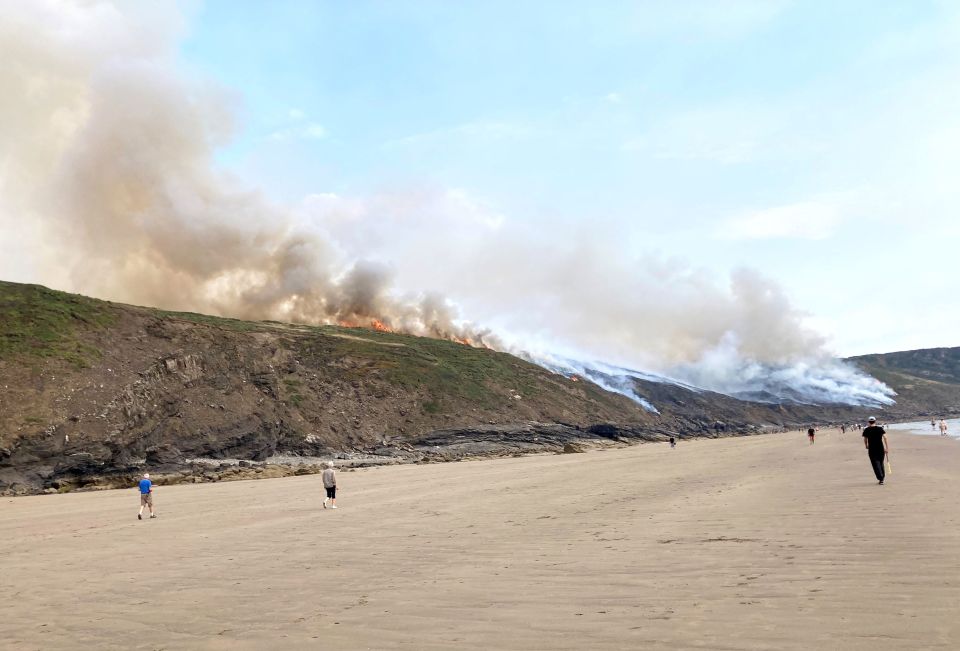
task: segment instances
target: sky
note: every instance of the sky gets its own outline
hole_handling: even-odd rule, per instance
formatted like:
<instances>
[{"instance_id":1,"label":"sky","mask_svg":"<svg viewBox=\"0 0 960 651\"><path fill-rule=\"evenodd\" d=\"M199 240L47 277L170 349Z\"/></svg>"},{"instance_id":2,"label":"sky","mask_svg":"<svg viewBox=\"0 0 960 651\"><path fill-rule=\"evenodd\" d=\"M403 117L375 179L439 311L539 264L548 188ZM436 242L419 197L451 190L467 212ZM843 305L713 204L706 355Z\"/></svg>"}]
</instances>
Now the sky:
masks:
<instances>
[{"instance_id":1,"label":"sky","mask_svg":"<svg viewBox=\"0 0 960 651\"><path fill-rule=\"evenodd\" d=\"M952 178L960 160L960 15L956 4L918 1L906 3L689 0L685 2L208 2L192 8L182 60L236 92L241 126L238 138L220 154L222 163L291 203L316 192L359 197L403 187L456 189L504 218L575 237L584 226L616 233L624 254L664 258L722 275L739 266L751 267L777 282L838 354L850 354L958 344L960 283L951 249L960 242L958 185Z\"/></svg>"},{"instance_id":2,"label":"sky","mask_svg":"<svg viewBox=\"0 0 960 651\"><path fill-rule=\"evenodd\" d=\"M960 187L954 179L960 153L960 4L944 2L685 0L681 2L426 2L210 1L179 3L179 16L163 29L174 34L177 73L217 91L236 121L214 151L216 167L309 221L316 213L340 219L338 242L353 241L366 257L389 266L400 289L443 291L469 317L509 330L511 321L497 312L521 308L523 300L492 302L484 291L462 292L416 243L434 229L433 251L452 238L464 250L479 231L523 232L527 246L515 254L553 259L561 247L592 279L635 273L668 275L677 270L723 284L746 268L773 284L839 356L960 344L960 274L954 269L953 250L960 241ZM32 280L43 275L18 243L31 226L10 220L0 245L4 279ZM482 258L472 258L479 281L484 274ZM378 234L376 219L394 225ZM362 212L364 228L350 226Z\"/></svg>"}]
</instances>

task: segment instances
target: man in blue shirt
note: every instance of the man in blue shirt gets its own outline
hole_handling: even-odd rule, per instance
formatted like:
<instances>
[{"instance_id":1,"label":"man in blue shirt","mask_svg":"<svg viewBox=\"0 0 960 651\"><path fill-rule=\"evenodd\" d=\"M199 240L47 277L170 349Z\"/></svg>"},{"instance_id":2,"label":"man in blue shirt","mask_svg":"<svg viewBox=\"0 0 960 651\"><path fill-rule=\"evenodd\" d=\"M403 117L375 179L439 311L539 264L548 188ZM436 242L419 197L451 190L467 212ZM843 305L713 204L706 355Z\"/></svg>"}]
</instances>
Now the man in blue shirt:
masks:
<instances>
[{"instance_id":1,"label":"man in blue shirt","mask_svg":"<svg viewBox=\"0 0 960 651\"><path fill-rule=\"evenodd\" d=\"M149 508L150 518L155 518L157 517L154 511L152 495L152 483L150 479L149 473L145 473L139 483L139 487L141 502L140 508L137 519L142 520L143 511L145 506Z\"/></svg>"}]
</instances>

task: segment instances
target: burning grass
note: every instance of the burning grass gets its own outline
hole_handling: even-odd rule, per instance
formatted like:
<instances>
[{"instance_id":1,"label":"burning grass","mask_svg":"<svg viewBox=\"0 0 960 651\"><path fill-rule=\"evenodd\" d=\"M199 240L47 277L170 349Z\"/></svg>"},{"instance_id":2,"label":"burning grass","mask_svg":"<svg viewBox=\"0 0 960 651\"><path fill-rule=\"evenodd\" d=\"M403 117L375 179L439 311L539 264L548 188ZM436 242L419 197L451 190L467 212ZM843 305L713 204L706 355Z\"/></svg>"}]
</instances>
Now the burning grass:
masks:
<instances>
[{"instance_id":1,"label":"burning grass","mask_svg":"<svg viewBox=\"0 0 960 651\"><path fill-rule=\"evenodd\" d=\"M186 321L202 327L220 328L242 334L271 333L309 367L328 372L328 378L365 383L383 396L408 393L417 396L424 414L463 414L465 409L492 412L524 406L529 401L553 405L558 411L566 408L567 400L592 400L616 408L615 398L588 382L574 382L511 355L451 340L426 338L392 332L385 324L365 324L361 327L299 325L257 321L253 322L198 314L118 305L35 286L0 283L0 360L14 357L63 359L81 369L95 364L103 355L92 343L104 338L92 333L111 327L125 310L173 321ZM289 377L281 383L285 401L298 408L320 399L306 378ZM576 396L569 391L576 386Z\"/></svg>"},{"instance_id":2,"label":"burning grass","mask_svg":"<svg viewBox=\"0 0 960 651\"><path fill-rule=\"evenodd\" d=\"M539 369L507 354L466 346L453 341L425 338L367 329L320 326L312 329L316 336L303 338L297 345L305 356L350 361L345 371L352 379L361 380L378 377L407 391L415 391L424 396L426 410L430 413L441 412L446 401L466 401L481 407L491 406L502 400L503 387L508 387L527 397L537 394Z\"/></svg>"}]
</instances>

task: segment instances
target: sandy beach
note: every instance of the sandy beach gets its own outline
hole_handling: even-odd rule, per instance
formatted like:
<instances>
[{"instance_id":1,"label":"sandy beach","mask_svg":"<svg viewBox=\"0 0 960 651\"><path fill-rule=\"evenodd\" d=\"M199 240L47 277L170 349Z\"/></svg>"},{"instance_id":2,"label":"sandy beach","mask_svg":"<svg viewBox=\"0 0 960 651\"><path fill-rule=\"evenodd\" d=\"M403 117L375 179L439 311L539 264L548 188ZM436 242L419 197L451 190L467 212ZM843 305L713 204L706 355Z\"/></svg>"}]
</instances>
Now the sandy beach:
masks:
<instances>
[{"instance_id":1,"label":"sandy beach","mask_svg":"<svg viewBox=\"0 0 960 651\"><path fill-rule=\"evenodd\" d=\"M874 480L858 434L829 431L808 447L804 432L682 443L673 451L665 443L577 454L368 469L340 474L340 510L322 510L319 476L159 488L155 491L159 519L138 521L136 490L3 499L0 503L0 647L7 649L261 649L265 648L410 649L853 649L958 648L960 638L960 444L950 439L891 433L893 475L883 487Z\"/></svg>"}]
</instances>

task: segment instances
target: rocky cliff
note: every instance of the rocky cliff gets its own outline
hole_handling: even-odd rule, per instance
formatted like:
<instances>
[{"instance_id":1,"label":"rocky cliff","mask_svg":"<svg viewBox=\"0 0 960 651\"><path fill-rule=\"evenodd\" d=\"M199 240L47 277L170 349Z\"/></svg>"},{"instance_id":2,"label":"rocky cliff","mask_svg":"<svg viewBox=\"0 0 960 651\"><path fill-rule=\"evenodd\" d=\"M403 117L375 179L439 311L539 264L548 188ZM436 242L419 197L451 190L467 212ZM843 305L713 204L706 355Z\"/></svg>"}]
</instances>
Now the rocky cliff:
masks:
<instances>
[{"instance_id":1,"label":"rocky cliff","mask_svg":"<svg viewBox=\"0 0 960 651\"><path fill-rule=\"evenodd\" d=\"M855 412L839 408L748 403L725 396L648 382L638 387L662 412L654 415L625 397L550 372L512 356L447 341L350 328L241 321L114 304L28 285L0 284L0 492L15 493L123 484L146 466L193 481L305 472L299 459L338 456L347 464L454 459L487 454L510 454L662 438L745 433L802 422L844 419ZM910 409L924 408L922 397L911 398Z\"/></svg>"}]
</instances>

